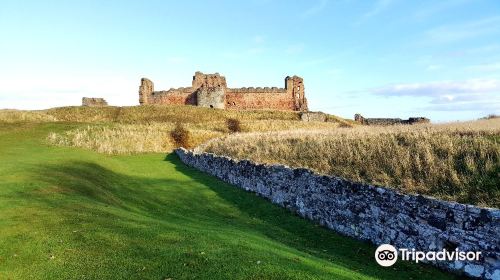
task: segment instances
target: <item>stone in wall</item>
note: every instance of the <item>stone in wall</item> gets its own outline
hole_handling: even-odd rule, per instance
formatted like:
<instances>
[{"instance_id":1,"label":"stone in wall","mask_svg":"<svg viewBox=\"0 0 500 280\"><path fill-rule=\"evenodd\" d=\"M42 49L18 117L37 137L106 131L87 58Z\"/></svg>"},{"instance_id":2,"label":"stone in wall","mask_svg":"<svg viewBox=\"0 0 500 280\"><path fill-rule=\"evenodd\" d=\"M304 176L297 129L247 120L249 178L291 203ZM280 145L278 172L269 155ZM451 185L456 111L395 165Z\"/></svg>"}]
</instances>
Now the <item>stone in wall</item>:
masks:
<instances>
[{"instance_id":1,"label":"stone in wall","mask_svg":"<svg viewBox=\"0 0 500 280\"><path fill-rule=\"evenodd\" d=\"M82 100L82 106L97 107L109 106L108 105L108 103L102 98L93 98L83 97Z\"/></svg>"},{"instance_id":2,"label":"stone in wall","mask_svg":"<svg viewBox=\"0 0 500 280\"><path fill-rule=\"evenodd\" d=\"M430 264L459 274L486 279L500 279L500 210L438 200L434 198L400 193L392 189L352 182L339 177L323 176L302 168L295 169L280 165L269 165L257 164L247 160L238 161L227 157L204 153L196 153L183 149L174 151L184 163L216 177L226 182L269 199L273 203L277 204L344 235L371 242L376 245L391 244L397 248L415 249L419 251L439 251L443 250L480 251L482 258L478 261L430 261Z\"/></svg>"}]
</instances>

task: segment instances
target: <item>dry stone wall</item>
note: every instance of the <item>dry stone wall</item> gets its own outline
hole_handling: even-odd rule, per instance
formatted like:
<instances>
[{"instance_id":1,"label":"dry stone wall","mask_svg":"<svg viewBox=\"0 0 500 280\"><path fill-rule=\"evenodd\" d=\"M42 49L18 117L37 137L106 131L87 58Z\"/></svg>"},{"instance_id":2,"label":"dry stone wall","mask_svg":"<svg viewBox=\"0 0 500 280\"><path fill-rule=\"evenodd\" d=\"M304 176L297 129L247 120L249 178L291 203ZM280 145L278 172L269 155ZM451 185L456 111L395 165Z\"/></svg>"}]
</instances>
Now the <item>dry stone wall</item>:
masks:
<instances>
[{"instance_id":1,"label":"dry stone wall","mask_svg":"<svg viewBox=\"0 0 500 280\"><path fill-rule=\"evenodd\" d=\"M432 264L444 269L486 279L500 279L500 210L479 207L444 201L418 195L401 194L391 189L353 182L338 177L322 176L305 169L295 169L280 165L264 165L245 160L237 161L230 158L206 153L195 153L181 148L175 151L181 160L188 165L217 177L224 181L267 198L274 203L298 213L303 217L317 222L339 233L376 244L391 244L398 248L414 248L421 251L455 250L468 251L482 251L480 262L457 261L449 262L440 261Z\"/></svg>"}]
</instances>

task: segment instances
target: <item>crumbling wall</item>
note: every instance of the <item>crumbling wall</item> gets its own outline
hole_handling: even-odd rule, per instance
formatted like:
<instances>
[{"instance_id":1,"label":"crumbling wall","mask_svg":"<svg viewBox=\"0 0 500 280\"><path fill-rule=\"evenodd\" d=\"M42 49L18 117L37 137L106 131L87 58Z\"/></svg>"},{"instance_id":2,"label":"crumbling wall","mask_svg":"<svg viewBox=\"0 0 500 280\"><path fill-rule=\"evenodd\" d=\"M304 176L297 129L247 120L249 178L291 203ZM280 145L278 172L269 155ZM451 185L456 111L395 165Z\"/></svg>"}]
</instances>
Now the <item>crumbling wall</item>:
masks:
<instances>
[{"instance_id":1,"label":"crumbling wall","mask_svg":"<svg viewBox=\"0 0 500 280\"><path fill-rule=\"evenodd\" d=\"M226 182L257 194L304 217L342 234L362 240L369 241L377 245L390 244L398 248L416 249L418 251L430 251L455 250L481 252L481 259L477 261L430 261L433 265L470 276L492 279L500 279L500 209L483 208L416 195L402 194L392 189L352 182L339 177L322 176L306 169L295 169L280 165L264 165L245 160L238 161L230 158L206 153L197 154L181 148L176 150L177 155L186 164L217 177Z\"/></svg>"},{"instance_id":2,"label":"crumbling wall","mask_svg":"<svg viewBox=\"0 0 500 280\"><path fill-rule=\"evenodd\" d=\"M321 122L326 122L327 120L327 114L320 112L302 112L300 115L301 120L304 121L308 122L312 121Z\"/></svg>"},{"instance_id":3,"label":"crumbling wall","mask_svg":"<svg viewBox=\"0 0 500 280\"><path fill-rule=\"evenodd\" d=\"M102 98L93 98L83 97L82 100L82 106L99 107L106 106L109 104Z\"/></svg>"},{"instance_id":4,"label":"crumbling wall","mask_svg":"<svg viewBox=\"0 0 500 280\"><path fill-rule=\"evenodd\" d=\"M430 120L424 117L410 117L409 119L405 120L404 120L400 118L365 118L361 115L359 114L355 114L354 119L357 122L361 124L368 125L380 125L385 126L389 125L406 124L410 124L430 123Z\"/></svg>"},{"instance_id":5,"label":"crumbling wall","mask_svg":"<svg viewBox=\"0 0 500 280\"><path fill-rule=\"evenodd\" d=\"M423 117L410 117L408 120L408 124L413 124L426 123L430 123L430 119Z\"/></svg>"},{"instance_id":6,"label":"crumbling wall","mask_svg":"<svg viewBox=\"0 0 500 280\"><path fill-rule=\"evenodd\" d=\"M273 87L274 88L255 88L252 87L246 88L227 89L226 96L226 109L264 109L287 110L294 110L295 108L291 95L287 93L285 89Z\"/></svg>"},{"instance_id":7,"label":"crumbling wall","mask_svg":"<svg viewBox=\"0 0 500 280\"><path fill-rule=\"evenodd\" d=\"M173 88L166 91L155 91L150 95L148 104L158 104L181 105L197 105L196 94L190 86L185 88Z\"/></svg>"},{"instance_id":8,"label":"crumbling wall","mask_svg":"<svg viewBox=\"0 0 500 280\"><path fill-rule=\"evenodd\" d=\"M153 91L154 91L154 85L152 81L146 78L142 78L141 80L141 84L139 88L139 102L141 105L145 104L149 104L153 103L151 99Z\"/></svg>"},{"instance_id":9,"label":"crumbling wall","mask_svg":"<svg viewBox=\"0 0 500 280\"><path fill-rule=\"evenodd\" d=\"M307 111L308 109L307 100L305 97L305 90L302 78L297 76L287 76L285 79L285 89L287 93L291 94L291 97L294 103L294 110L297 111Z\"/></svg>"},{"instance_id":10,"label":"crumbling wall","mask_svg":"<svg viewBox=\"0 0 500 280\"><path fill-rule=\"evenodd\" d=\"M212 74L205 74L201 72L197 71L193 77L192 86L193 89L195 90L203 86L208 88L219 87L227 88L226 78L218 73Z\"/></svg>"}]
</instances>

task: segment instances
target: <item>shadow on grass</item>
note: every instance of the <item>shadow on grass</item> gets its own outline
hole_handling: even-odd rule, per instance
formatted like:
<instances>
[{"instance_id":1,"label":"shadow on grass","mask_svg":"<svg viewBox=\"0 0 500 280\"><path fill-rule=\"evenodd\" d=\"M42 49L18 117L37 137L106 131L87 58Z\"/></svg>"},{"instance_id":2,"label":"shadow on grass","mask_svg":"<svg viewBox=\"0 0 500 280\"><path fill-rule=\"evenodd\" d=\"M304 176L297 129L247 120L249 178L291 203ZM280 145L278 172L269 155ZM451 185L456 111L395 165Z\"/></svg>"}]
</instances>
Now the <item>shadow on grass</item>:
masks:
<instances>
[{"instance_id":1,"label":"shadow on grass","mask_svg":"<svg viewBox=\"0 0 500 280\"><path fill-rule=\"evenodd\" d=\"M172 153L166 156L165 160L174 163L177 170L211 189L227 202L253 218L259 219L262 223L255 224L248 230L257 231L273 240L300 251L335 263L355 271L359 271L367 275L391 279L403 278L410 279L422 279L426 278L435 279L440 276L455 279L464 279L460 277L447 274L427 265L416 265L399 262L391 268L381 268L374 260L375 247L371 244L340 235L302 218L288 210L273 204L268 200L222 181L183 164L176 154Z\"/></svg>"},{"instance_id":2,"label":"shadow on grass","mask_svg":"<svg viewBox=\"0 0 500 280\"><path fill-rule=\"evenodd\" d=\"M400 262L390 269L379 267L372 258L375 249L372 245L339 235L302 218L259 197L184 165L175 154L168 154L164 160L174 165L174 169L178 174L172 173L172 176L153 178L121 174L95 163L83 161L71 161L60 164L39 167L33 175L33 179L56 187L53 194L72 199L56 199L51 195L42 195L33 191L23 194L28 198L46 204L55 209L67 225L93 224L100 235L118 234L136 247L130 253L135 258L153 262L160 262L166 257L165 253L158 253L158 248L151 249L149 244L138 246L137 241L149 236L152 243L163 232L181 232L183 236L178 239L186 241L173 246L190 248L200 242L218 242L217 235L260 236L265 236L269 244L253 244L261 250L267 250L266 246L270 244L279 248L283 246L328 262L349 271L358 272L367 276L390 279L401 278L426 279L453 278L431 267ZM298 262L289 264L293 269L307 271L313 269L306 264ZM188 267L181 267L182 273L198 273ZM127 214L120 214L112 209L126 210ZM236 254L245 254L245 248L238 250ZM106 244L96 243L97 248ZM86 216L78 216L83 211ZM167 167L165 172L172 172ZM189 235L192 239L186 240Z\"/></svg>"}]
</instances>

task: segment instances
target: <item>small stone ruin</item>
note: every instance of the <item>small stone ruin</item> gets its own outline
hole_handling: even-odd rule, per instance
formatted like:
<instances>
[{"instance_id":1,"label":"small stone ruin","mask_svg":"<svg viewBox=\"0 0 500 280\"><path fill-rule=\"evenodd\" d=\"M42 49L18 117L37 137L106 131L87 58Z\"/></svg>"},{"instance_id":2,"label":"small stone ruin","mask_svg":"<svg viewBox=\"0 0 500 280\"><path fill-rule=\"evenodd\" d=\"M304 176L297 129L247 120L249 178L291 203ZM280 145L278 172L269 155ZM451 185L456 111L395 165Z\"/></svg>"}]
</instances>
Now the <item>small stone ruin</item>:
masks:
<instances>
[{"instance_id":1,"label":"small stone ruin","mask_svg":"<svg viewBox=\"0 0 500 280\"><path fill-rule=\"evenodd\" d=\"M102 98L95 98L83 97L82 100L82 106L95 107L99 107L108 106L108 103Z\"/></svg>"},{"instance_id":2,"label":"small stone ruin","mask_svg":"<svg viewBox=\"0 0 500 280\"><path fill-rule=\"evenodd\" d=\"M413 124L430 123L430 119L423 117L409 117L411 118L405 120L400 118L366 118L359 114L355 114L354 119L357 122L364 125L379 125L384 126L391 125L404 124L408 124L412 125Z\"/></svg>"}]
</instances>

